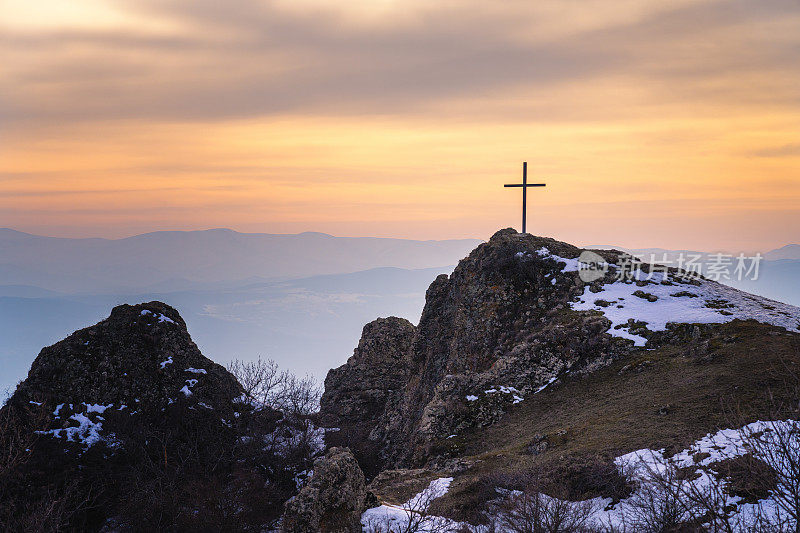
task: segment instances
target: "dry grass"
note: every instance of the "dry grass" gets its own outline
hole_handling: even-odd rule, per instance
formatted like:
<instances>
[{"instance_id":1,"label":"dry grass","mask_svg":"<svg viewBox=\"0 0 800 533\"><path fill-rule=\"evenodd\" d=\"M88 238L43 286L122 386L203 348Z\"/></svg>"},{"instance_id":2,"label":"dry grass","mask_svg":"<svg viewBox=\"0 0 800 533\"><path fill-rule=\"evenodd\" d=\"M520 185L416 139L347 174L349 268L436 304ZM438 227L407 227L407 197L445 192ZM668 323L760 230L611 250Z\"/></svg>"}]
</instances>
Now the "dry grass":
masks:
<instances>
[{"instance_id":1,"label":"dry grass","mask_svg":"<svg viewBox=\"0 0 800 533\"><path fill-rule=\"evenodd\" d=\"M472 469L456 477L448 495L436 502L436 508L454 518L474 518L487 494L480 488L488 477L504 473L536 471L571 457L613 457L640 448L662 448L677 451L712 430L731 425L734 410L738 420L752 421L769 416L775 403L797 406L796 399L783 381L788 369L800 369L800 335L787 333L781 329L753 322L735 322L716 327L701 339L709 348L698 354L697 343L643 351L593 374L575 377L550 387L516 406L492 427L471 431L440 445L455 455L479 460ZM531 455L529 446L545 437L547 446Z\"/></svg>"}]
</instances>

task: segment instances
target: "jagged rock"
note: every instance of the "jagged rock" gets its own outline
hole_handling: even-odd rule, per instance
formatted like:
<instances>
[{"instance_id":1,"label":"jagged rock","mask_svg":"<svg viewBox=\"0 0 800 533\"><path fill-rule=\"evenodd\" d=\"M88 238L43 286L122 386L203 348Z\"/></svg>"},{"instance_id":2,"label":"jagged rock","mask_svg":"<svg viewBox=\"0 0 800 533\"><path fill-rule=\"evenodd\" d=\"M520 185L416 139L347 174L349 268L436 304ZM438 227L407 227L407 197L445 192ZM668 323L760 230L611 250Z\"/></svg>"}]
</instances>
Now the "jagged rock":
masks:
<instances>
[{"instance_id":1,"label":"jagged rock","mask_svg":"<svg viewBox=\"0 0 800 533\"><path fill-rule=\"evenodd\" d=\"M395 317L378 319L365 325L358 346L346 364L329 372L325 380L325 391L321 399L320 415L329 427L369 423L386 410L387 404L393 402L408 380L406 357L415 333L416 328L407 320Z\"/></svg>"},{"instance_id":2,"label":"jagged rock","mask_svg":"<svg viewBox=\"0 0 800 533\"><path fill-rule=\"evenodd\" d=\"M366 328L362 344L371 348L366 353L358 353L344 366L330 372L326 381L323 409L327 426L369 404L368 415L354 419L360 435L369 435L369 441L378 446L382 466L418 464L433 460L428 451L432 443L470 427L492 424L510 406L564 373L589 371L604 366L630 349L629 342L608 335L609 321L595 313L570 311L568 302L583 293L584 284L574 271L564 271L564 260L576 259L582 250L568 244L503 229L461 261L451 276L439 275L428 289L423 314L415 332L409 323L394 335L382 333L375 343L373 328ZM616 252L599 252L606 261L616 261ZM339 434L340 443L359 441L354 432L349 439ZM381 391L375 402L372 391ZM402 393L386 394L388 388Z\"/></svg>"},{"instance_id":3,"label":"jagged rock","mask_svg":"<svg viewBox=\"0 0 800 533\"><path fill-rule=\"evenodd\" d=\"M325 390L321 399L320 417L323 425L338 430L327 434L326 439L329 446L349 446L365 473L370 479L382 468L380 433L372 434L374 429L385 427L389 423L384 417L396 410L402 401L404 389L410 377L408 373L408 354L417 328L405 319L390 317L377 319L365 326L358 346L346 364L329 372L325 381Z\"/></svg>"},{"instance_id":4,"label":"jagged rock","mask_svg":"<svg viewBox=\"0 0 800 533\"><path fill-rule=\"evenodd\" d=\"M295 498L288 502L282 521L281 530L286 533L349 533L361 531L360 519L365 507L367 495L365 478L355 458L348 448L333 448L329 449L326 455L315 462L313 475L310 481Z\"/></svg>"}]
</instances>

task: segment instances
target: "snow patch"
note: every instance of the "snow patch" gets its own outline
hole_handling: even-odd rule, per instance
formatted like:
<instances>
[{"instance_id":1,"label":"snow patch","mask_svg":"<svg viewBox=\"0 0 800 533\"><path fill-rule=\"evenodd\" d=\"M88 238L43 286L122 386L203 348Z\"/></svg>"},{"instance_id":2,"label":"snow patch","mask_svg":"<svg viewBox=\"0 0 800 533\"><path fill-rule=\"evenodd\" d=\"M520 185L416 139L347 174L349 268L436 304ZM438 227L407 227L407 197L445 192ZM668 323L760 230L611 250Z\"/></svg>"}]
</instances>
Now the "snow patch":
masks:
<instances>
[{"instance_id":1,"label":"snow patch","mask_svg":"<svg viewBox=\"0 0 800 533\"><path fill-rule=\"evenodd\" d=\"M64 438L69 442L74 442L82 444L88 448L100 442L104 442L112 447L116 444L112 439L101 436L103 418L101 414L114 405L90 404L83 403L76 406L81 412L73 413L67 420L77 424L64 428L36 431L37 434L48 435L54 438ZM61 418L60 412L67 404L59 404L53 414L56 420ZM69 404L68 409L73 410L73 404Z\"/></svg>"},{"instance_id":2,"label":"snow patch","mask_svg":"<svg viewBox=\"0 0 800 533\"><path fill-rule=\"evenodd\" d=\"M171 319L165 315L161 313L155 313L147 309L141 311L140 315L144 316L151 315L157 319L160 324L165 322L175 324L174 320Z\"/></svg>"},{"instance_id":3,"label":"snow patch","mask_svg":"<svg viewBox=\"0 0 800 533\"><path fill-rule=\"evenodd\" d=\"M433 500L445 495L448 491L453 477L435 479L422 491L403 504L399 505L384 504L368 510L362 514L361 521L364 531L381 530L388 527L388 531L416 531L420 533L455 533L466 525L443 517L428 515L427 510Z\"/></svg>"},{"instance_id":4,"label":"snow patch","mask_svg":"<svg viewBox=\"0 0 800 533\"><path fill-rule=\"evenodd\" d=\"M565 258L551 253L549 249L545 247L543 247L535 251L541 258L555 260L558 264L562 263L565 265L561 268L561 272L577 272L581 267L580 261L576 258Z\"/></svg>"},{"instance_id":5,"label":"snow patch","mask_svg":"<svg viewBox=\"0 0 800 533\"><path fill-rule=\"evenodd\" d=\"M636 346L644 346L647 339L640 335L633 334L626 329L629 319L645 323L649 331L665 331L668 323L725 323L737 319L754 319L760 322L782 327L790 331L800 332L800 308L740 291L710 280L696 279L697 285L691 284L671 272L665 277L662 272L646 273L639 271L639 279L648 283L641 287L634 282L617 281L602 285L601 292L593 293L587 285L579 302L571 302L571 308L578 311L594 310L600 312L613 323L608 331L611 335L633 340ZM603 305L597 305L596 301L602 301Z\"/></svg>"},{"instance_id":6,"label":"snow patch","mask_svg":"<svg viewBox=\"0 0 800 533\"><path fill-rule=\"evenodd\" d=\"M510 386L500 386L484 390L484 394L496 394L500 393L508 395L512 395L512 403L515 404L519 403L524 400L524 398L519 390L514 387ZM476 400L479 398L474 395L469 395L465 398L471 402Z\"/></svg>"},{"instance_id":7,"label":"snow patch","mask_svg":"<svg viewBox=\"0 0 800 533\"><path fill-rule=\"evenodd\" d=\"M534 393L535 394L542 391L557 380L557 376L554 376L544 384L537 389Z\"/></svg>"}]
</instances>

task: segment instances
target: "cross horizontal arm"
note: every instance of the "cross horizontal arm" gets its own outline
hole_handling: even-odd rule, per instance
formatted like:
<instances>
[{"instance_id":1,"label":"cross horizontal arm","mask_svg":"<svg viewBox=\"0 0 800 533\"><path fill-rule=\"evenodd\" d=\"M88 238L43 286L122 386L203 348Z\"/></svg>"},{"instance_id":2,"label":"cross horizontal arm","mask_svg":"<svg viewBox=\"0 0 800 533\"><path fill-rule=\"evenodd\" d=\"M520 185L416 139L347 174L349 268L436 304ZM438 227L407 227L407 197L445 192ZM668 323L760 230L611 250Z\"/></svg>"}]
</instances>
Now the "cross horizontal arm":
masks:
<instances>
[{"instance_id":1,"label":"cross horizontal arm","mask_svg":"<svg viewBox=\"0 0 800 533\"><path fill-rule=\"evenodd\" d=\"M546 184L505 184L504 187L542 187L546 186Z\"/></svg>"}]
</instances>

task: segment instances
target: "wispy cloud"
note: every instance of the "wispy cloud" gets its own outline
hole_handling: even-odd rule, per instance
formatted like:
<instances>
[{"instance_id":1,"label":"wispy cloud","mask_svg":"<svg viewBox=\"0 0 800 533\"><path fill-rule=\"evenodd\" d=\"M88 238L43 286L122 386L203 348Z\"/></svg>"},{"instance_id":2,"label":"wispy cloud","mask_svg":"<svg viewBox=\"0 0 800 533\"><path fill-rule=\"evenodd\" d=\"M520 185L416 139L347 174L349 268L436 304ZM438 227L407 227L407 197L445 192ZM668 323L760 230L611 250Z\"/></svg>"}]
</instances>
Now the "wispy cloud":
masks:
<instances>
[{"instance_id":1,"label":"wispy cloud","mask_svg":"<svg viewBox=\"0 0 800 533\"><path fill-rule=\"evenodd\" d=\"M0 86L10 120L56 117L76 120L130 118L208 120L300 112L339 114L430 112L452 99L482 96L490 102L499 94L526 87L536 92L578 82L587 85L599 80L622 77L648 86L654 102L720 100L740 103L769 97L795 104L800 98L800 75L795 67L800 42L796 30L800 22L800 8L794 0L673 2L621 3L627 9L609 8L607 3L531 2L510 1L501 10L487 2L434 3L392 23L393 13L362 23L349 22L345 14L329 9L289 10L274 2L201 0L189 2L123 2L118 5L140 17L171 21L172 32L101 29L77 29L7 32L2 44L8 72ZM745 91L734 82L739 77L748 83ZM598 18L592 25L584 22L585 16Z\"/></svg>"},{"instance_id":2,"label":"wispy cloud","mask_svg":"<svg viewBox=\"0 0 800 533\"><path fill-rule=\"evenodd\" d=\"M755 157L773 158L792 157L800 157L800 143L796 144L788 144L781 146L769 148L764 148L750 152Z\"/></svg>"},{"instance_id":3,"label":"wispy cloud","mask_svg":"<svg viewBox=\"0 0 800 533\"><path fill-rule=\"evenodd\" d=\"M800 108L800 4L795 0L581 0L506 0L498 3L479 0L83 0L78 2L7 0L0 26L0 225L34 229L92 228L118 235L122 228L231 226L265 231L319 230L349 234L378 233L422 237L483 236L516 220L517 201L496 185L517 172L519 160L530 158L532 170L551 184L537 196L540 231L575 240L621 241L616 235L585 237L586 227L616 233L616 224L596 225L612 216L641 242L670 230L676 239L737 239L745 233L730 229L746 227L775 237L800 223L800 213L790 213L800 199L797 180ZM742 212L765 202L784 213L781 227ZM701 205L711 205L719 226L710 227ZM674 245L713 248L721 244L678 242ZM574 207L568 221L560 216L569 205ZM623 223L625 217L637 220L635 229Z\"/></svg>"}]
</instances>

